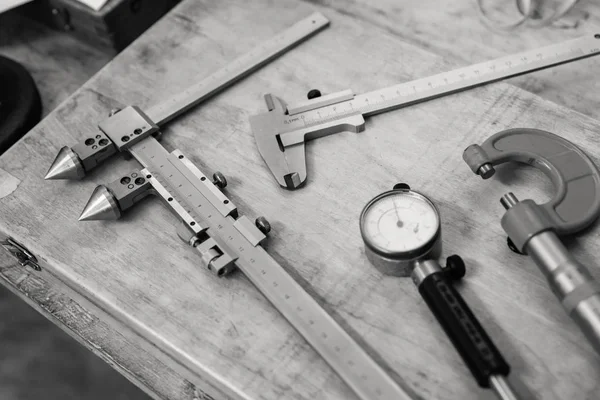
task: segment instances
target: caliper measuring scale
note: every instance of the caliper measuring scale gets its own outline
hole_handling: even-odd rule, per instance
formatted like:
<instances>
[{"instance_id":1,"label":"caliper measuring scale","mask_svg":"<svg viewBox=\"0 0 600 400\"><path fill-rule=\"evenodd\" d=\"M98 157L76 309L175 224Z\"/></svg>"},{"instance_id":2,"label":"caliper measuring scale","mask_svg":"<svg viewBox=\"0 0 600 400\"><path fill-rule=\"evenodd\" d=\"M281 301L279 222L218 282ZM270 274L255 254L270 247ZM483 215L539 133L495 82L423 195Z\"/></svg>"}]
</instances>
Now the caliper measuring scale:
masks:
<instances>
[{"instance_id":1,"label":"caliper measuring scale","mask_svg":"<svg viewBox=\"0 0 600 400\"><path fill-rule=\"evenodd\" d=\"M203 265L217 276L225 276L238 267L258 289L362 400L412 399L410 395L391 378L364 350L261 246L270 228L268 221L260 216L254 224L245 216L240 216L236 207L221 191L227 184L225 177L217 171L211 180L203 173L179 150L168 152L157 140L162 125L228 86L327 25L328 21L322 14L315 13L198 83L171 99L144 112L140 108L132 106L111 113L110 117L99 124L100 131L72 148L63 147L47 174L46 179L80 179L91 169L118 151L128 151L144 168L134 171L110 183L96 188L80 217L81 221L118 219L128 209L147 195L156 195L181 220L176 234L200 254Z\"/></svg>"},{"instance_id":2,"label":"caliper measuring scale","mask_svg":"<svg viewBox=\"0 0 600 400\"><path fill-rule=\"evenodd\" d=\"M446 268L442 268L438 262L442 248L440 215L434 203L421 193L411 190L407 184L397 184L393 190L382 193L367 203L360 216L360 230L365 246L365 253L368 259L378 270L387 275L402 277L411 277L419 292L438 321L480 386L484 388L492 388L500 400L517 400L518 397L506 378L510 371L510 367L464 300L451 283L462 278L465 273L465 265L461 257L454 255L447 258Z\"/></svg>"},{"instance_id":3,"label":"caliper measuring scale","mask_svg":"<svg viewBox=\"0 0 600 400\"><path fill-rule=\"evenodd\" d=\"M312 90L309 94L309 99L289 105L283 100L271 94L264 95L268 112L252 116L250 121L257 147L267 166L280 186L292 190L301 187L307 179L305 152L305 141L344 131L361 132L365 127L365 117L427 101L490 83L582 59L600 54L600 34L591 34L580 38L549 46L508 56L420 79L357 95L350 89L321 96L319 91Z\"/></svg>"}]
</instances>

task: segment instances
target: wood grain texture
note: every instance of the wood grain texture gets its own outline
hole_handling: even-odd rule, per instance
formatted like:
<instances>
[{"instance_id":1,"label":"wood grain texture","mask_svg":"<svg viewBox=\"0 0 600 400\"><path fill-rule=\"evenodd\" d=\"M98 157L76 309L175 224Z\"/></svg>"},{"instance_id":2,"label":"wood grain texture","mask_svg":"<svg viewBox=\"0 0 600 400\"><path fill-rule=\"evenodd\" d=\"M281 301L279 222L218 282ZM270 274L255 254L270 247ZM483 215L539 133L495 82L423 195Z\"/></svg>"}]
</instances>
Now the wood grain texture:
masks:
<instances>
[{"instance_id":1,"label":"wood grain texture","mask_svg":"<svg viewBox=\"0 0 600 400\"><path fill-rule=\"evenodd\" d=\"M0 260L0 271L1 283L20 296L27 303L55 324L61 327L82 345L98 356L121 374L138 385L154 398L188 399L192 397L193 385L183 379L146 351L140 348L132 338L122 334L62 293L60 285L53 285L17 265L9 265ZM114 396L118 398L145 398L134 387L114 386L115 380L104 374L105 381L100 380L103 376L89 359L85 361L72 350L73 343L66 340L57 340L53 331L40 329L44 321L37 321L37 324L29 324L30 331L23 332L23 325L13 324L14 334L22 336L37 335L37 340L32 340L29 351L38 352L37 359L25 354L13 358L11 352L24 348L8 342L11 332L4 334L3 366L8 369L8 360L14 360L10 367L15 373L35 370L37 377L24 376L18 381L7 371L3 372L2 388L0 392L5 399L25 399L52 396L74 399L77 392L86 398L101 399ZM11 322L24 320L20 316L14 317L15 313L20 313L25 304L3 301L2 306L13 305ZM16 366L16 359L40 364L37 369ZM47 382L52 379L61 381L62 392ZM54 343L51 352L46 352L50 339ZM60 357L64 358L60 364L54 360ZM81 390L80 385L88 387ZM20 385L13 385L16 380Z\"/></svg>"},{"instance_id":2,"label":"wood grain texture","mask_svg":"<svg viewBox=\"0 0 600 400\"><path fill-rule=\"evenodd\" d=\"M135 331L139 336L139 346L200 388L214 389L215 398L264 399L351 399L356 398L318 356L241 274L220 280L199 268L198 256L175 237L175 219L155 200L144 201L118 222L77 223L77 217L94 187L137 167L134 161L113 160L94 171L83 182L47 182L41 179L59 148L95 131L95 124L112 108L126 104L152 106L318 8L332 20L331 27L168 127L162 143L169 149L179 148L206 173L219 169L229 178L228 195L246 216L266 215L274 227L267 250L396 377L425 399L492 399L493 394L479 390L410 281L382 276L366 261L358 228L358 214L367 200L401 180L431 196L442 212L445 254L460 253L468 262L468 274L460 290L513 367L513 382L533 399L597 399L600 361L563 311L532 262L507 250L499 221L502 211L497 199L510 188L521 198L546 199L551 191L550 183L534 170L501 168L495 180L483 182L472 174L460 158L465 147L505 128L523 126L551 130L582 146L597 163L599 147L594 135L600 127L598 121L503 83L370 118L363 134L343 133L316 140L307 146L309 183L298 192L287 192L276 185L256 151L247 117L263 110L262 93L273 92L289 101L302 98L311 87L330 92L351 88L358 93L449 69L451 63L392 34L386 28L327 7L292 1L185 1L82 88L0 160L1 177L11 176L19 180L17 189L0 200L0 231L21 241L41 259L45 266L42 276L59 281L119 332ZM568 244L599 278L593 255L599 251L597 226Z\"/></svg>"}]
</instances>

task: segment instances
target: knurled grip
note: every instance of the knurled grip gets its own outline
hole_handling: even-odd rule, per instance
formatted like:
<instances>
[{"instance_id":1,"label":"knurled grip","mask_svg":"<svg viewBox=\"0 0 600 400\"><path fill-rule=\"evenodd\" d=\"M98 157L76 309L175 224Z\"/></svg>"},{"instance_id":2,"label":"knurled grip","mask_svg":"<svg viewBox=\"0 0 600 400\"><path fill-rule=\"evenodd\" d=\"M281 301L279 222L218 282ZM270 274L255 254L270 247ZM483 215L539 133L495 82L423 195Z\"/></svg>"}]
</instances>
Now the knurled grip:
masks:
<instances>
[{"instance_id":1,"label":"knurled grip","mask_svg":"<svg viewBox=\"0 0 600 400\"><path fill-rule=\"evenodd\" d=\"M510 367L481 325L462 297L454 287L444 271L439 271L431 274L425 278L418 288L421 295L452 342L480 386L486 388L490 387L490 376L495 375L508 376Z\"/></svg>"},{"instance_id":2,"label":"knurled grip","mask_svg":"<svg viewBox=\"0 0 600 400\"><path fill-rule=\"evenodd\" d=\"M481 173L480 169L485 165L491 166L513 161L524 163L540 169L550 178L556 189L556 193L549 202L539 205L542 215L558 234L570 234L581 230L590 225L600 214L600 172L590 158L574 144L552 133L538 129L518 128L499 132L489 138L481 145L471 145L464 151L463 158L474 173Z\"/></svg>"},{"instance_id":3,"label":"knurled grip","mask_svg":"<svg viewBox=\"0 0 600 400\"><path fill-rule=\"evenodd\" d=\"M568 314L574 319L593 347L600 355L600 284L594 280L587 268L577 260L573 256L564 246L554 232L547 231L536 235L526 244L526 250L538 266L547 279L550 287Z\"/></svg>"}]
</instances>

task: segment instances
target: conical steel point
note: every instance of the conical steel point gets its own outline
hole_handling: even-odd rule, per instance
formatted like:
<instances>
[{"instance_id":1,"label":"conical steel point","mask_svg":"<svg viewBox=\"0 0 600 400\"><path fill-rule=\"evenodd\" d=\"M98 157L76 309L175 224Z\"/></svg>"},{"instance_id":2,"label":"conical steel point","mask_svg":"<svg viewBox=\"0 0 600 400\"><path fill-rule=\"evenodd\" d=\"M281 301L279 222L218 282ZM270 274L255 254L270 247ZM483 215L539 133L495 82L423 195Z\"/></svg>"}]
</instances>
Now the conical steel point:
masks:
<instances>
[{"instance_id":1,"label":"conical steel point","mask_svg":"<svg viewBox=\"0 0 600 400\"><path fill-rule=\"evenodd\" d=\"M71 148L64 146L59 152L53 163L49 169L45 177L46 180L51 179L55 180L58 179L82 179L85 175L85 171L76 153Z\"/></svg>"},{"instance_id":2,"label":"conical steel point","mask_svg":"<svg viewBox=\"0 0 600 400\"><path fill-rule=\"evenodd\" d=\"M114 197L106 187L100 184L94 191L79 218L79 221L106 220L115 220L120 218L121 213L117 203Z\"/></svg>"}]
</instances>

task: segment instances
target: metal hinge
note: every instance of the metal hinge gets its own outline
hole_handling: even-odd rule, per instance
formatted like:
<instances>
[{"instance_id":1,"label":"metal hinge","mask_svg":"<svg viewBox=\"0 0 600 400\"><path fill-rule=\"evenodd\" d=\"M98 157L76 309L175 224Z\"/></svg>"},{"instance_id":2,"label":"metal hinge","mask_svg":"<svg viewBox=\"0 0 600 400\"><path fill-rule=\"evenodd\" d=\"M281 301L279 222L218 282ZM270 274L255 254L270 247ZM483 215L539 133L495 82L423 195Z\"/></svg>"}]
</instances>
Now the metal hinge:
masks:
<instances>
[{"instance_id":1,"label":"metal hinge","mask_svg":"<svg viewBox=\"0 0 600 400\"><path fill-rule=\"evenodd\" d=\"M39 265L36 257L25 247L13 239L9 237L4 241L0 242L1 245L11 254L17 259L18 263L22 266L28 266L32 268L37 271L41 271L41 267Z\"/></svg>"}]
</instances>

